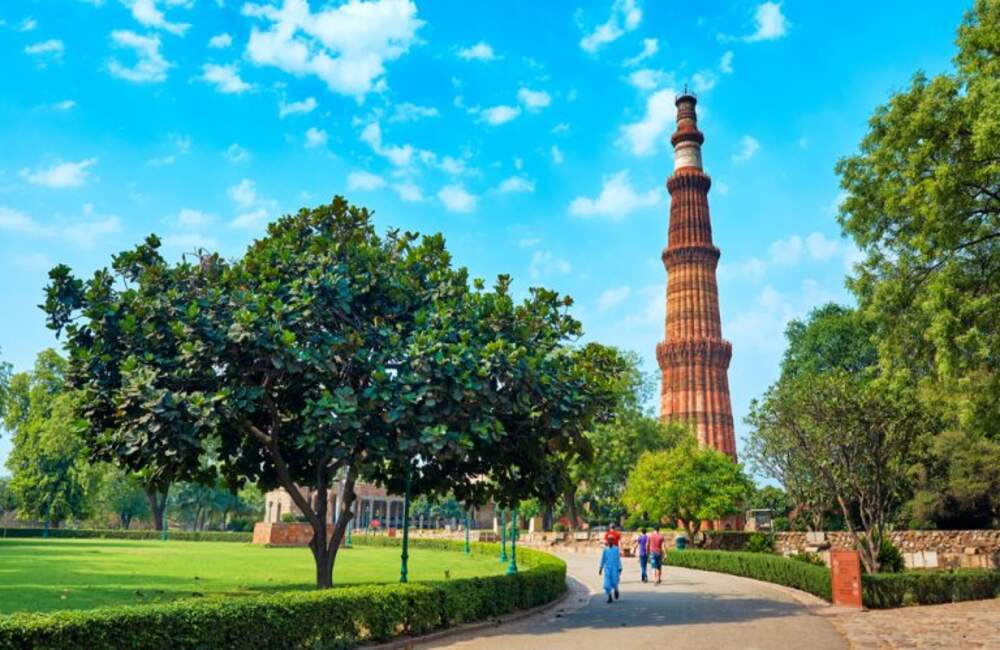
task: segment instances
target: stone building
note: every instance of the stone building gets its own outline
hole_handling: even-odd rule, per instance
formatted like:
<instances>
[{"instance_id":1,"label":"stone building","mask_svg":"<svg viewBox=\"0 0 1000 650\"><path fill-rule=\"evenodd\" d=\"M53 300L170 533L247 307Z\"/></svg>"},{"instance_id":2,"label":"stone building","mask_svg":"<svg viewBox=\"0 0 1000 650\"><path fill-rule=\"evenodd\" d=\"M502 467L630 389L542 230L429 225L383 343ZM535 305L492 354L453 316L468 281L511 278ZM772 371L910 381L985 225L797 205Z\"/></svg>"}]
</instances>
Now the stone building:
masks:
<instances>
[{"instance_id":1,"label":"stone building","mask_svg":"<svg viewBox=\"0 0 1000 650\"><path fill-rule=\"evenodd\" d=\"M366 528L378 522L378 526L398 528L402 527L403 519L404 500L402 495L390 495L385 489L372 484L357 482L355 486L356 499L354 505L354 526L358 528ZM280 523L284 515L290 513L296 516L301 516L302 512L295 504L288 492L280 488L265 493L264 523ZM342 506L343 481L336 481L328 491L328 511L331 522L336 522ZM473 510L470 514L472 528L493 528L494 508L490 503L481 508ZM411 525L420 525L430 527L438 523L423 519L418 513L411 512ZM316 496L307 488L301 488L307 499L313 500ZM463 521L439 523L450 525L461 525Z\"/></svg>"},{"instance_id":2,"label":"stone building","mask_svg":"<svg viewBox=\"0 0 1000 650\"><path fill-rule=\"evenodd\" d=\"M662 260L668 275L664 340L656 345L657 360L662 373L661 394L661 419L679 420L692 424L701 447L712 447L736 458L735 436L727 373L732 351L730 343L722 338L716 271L721 251L713 245L708 198L711 178L703 172L701 150L704 138L697 125L696 98L686 90L676 98L677 128L671 139L674 149L674 172L666 182L671 198L667 247L662 252Z\"/></svg>"}]
</instances>

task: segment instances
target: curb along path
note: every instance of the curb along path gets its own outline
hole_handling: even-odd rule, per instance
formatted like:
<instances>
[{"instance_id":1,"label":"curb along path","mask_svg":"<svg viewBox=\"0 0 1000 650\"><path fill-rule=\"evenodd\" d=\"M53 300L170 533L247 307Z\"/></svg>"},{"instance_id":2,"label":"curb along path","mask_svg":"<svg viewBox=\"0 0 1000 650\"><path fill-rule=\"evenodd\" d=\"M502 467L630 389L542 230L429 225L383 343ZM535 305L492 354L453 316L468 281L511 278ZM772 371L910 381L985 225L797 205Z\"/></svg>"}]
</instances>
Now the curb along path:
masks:
<instances>
[{"instance_id":1,"label":"curb along path","mask_svg":"<svg viewBox=\"0 0 1000 650\"><path fill-rule=\"evenodd\" d=\"M780 587L729 575L669 567L664 569L664 583L658 587L640 582L637 561L626 558L621 587L621 601L606 605L597 571L598 557L590 554L560 555L567 563L572 593L559 607L516 622L416 644L415 648L447 648L457 650L553 648L579 650L584 647L605 647L621 650L637 648L682 648L688 650L692 647L780 649L807 647L817 650L845 650L849 645L826 617L813 615L810 610L816 607L804 604L811 601Z\"/></svg>"}]
</instances>

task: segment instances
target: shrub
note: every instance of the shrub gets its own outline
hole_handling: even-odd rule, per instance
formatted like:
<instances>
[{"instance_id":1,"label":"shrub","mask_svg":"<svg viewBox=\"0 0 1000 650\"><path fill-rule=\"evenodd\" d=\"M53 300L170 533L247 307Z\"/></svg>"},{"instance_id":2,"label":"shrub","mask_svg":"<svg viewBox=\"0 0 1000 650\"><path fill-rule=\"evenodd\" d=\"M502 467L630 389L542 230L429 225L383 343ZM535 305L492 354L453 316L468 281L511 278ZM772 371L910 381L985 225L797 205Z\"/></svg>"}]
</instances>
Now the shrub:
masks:
<instances>
[{"instance_id":1,"label":"shrub","mask_svg":"<svg viewBox=\"0 0 1000 650\"><path fill-rule=\"evenodd\" d=\"M747 552L760 553L774 553L775 541L774 536L759 532L753 532L747 540L745 549Z\"/></svg>"},{"instance_id":2,"label":"shrub","mask_svg":"<svg viewBox=\"0 0 1000 650\"><path fill-rule=\"evenodd\" d=\"M163 532L152 530L127 530L113 529L105 530L83 529L49 529L48 538L77 538L86 539L91 538L112 539L149 540L160 540ZM168 539L172 541L216 541L248 543L252 541L252 532L190 531L168 531ZM0 528L0 538L40 538L45 536L45 530L41 528Z\"/></svg>"},{"instance_id":3,"label":"shrub","mask_svg":"<svg viewBox=\"0 0 1000 650\"><path fill-rule=\"evenodd\" d=\"M952 571L910 571L895 573L866 574L862 576L863 590L863 604L870 608L889 608L910 605L928 605L973 600L990 599L1000 596L1000 571L967 569Z\"/></svg>"},{"instance_id":4,"label":"shrub","mask_svg":"<svg viewBox=\"0 0 1000 650\"><path fill-rule=\"evenodd\" d=\"M822 557L818 554L809 552L804 552L787 556L788 558L815 566L825 567L826 564Z\"/></svg>"},{"instance_id":5,"label":"shrub","mask_svg":"<svg viewBox=\"0 0 1000 650\"><path fill-rule=\"evenodd\" d=\"M723 551L686 550L684 551L668 551L665 562L669 565L732 574L787 586L811 593L828 601L831 600L831 574L829 569L811 565L775 555L756 553Z\"/></svg>"},{"instance_id":6,"label":"shrub","mask_svg":"<svg viewBox=\"0 0 1000 650\"><path fill-rule=\"evenodd\" d=\"M422 634L443 627L481 620L550 602L565 591L565 563L551 555L528 549L518 549L518 559L524 570L515 575L408 584L350 586L315 592L291 592L214 600L190 600L161 605L128 606L47 614L17 614L0 618L0 648L86 648L96 650L130 648L174 650L233 647L298 648L313 650L353 647L361 643L382 642L398 636ZM446 540L411 540L412 547L460 551L463 543ZM391 546L400 544L399 538L357 535L355 545ZM473 544L473 553L499 554L498 544Z\"/></svg>"},{"instance_id":7,"label":"shrub","mask_svg":"<svg viewBox=\"0 0 1000 650\"><path fill-rule=\"evenodd\" d=\"M556 522L552 527L553 531L556 532L565 532L566 530L566 526L560 522Z\"/></svg>"}]
</instances>

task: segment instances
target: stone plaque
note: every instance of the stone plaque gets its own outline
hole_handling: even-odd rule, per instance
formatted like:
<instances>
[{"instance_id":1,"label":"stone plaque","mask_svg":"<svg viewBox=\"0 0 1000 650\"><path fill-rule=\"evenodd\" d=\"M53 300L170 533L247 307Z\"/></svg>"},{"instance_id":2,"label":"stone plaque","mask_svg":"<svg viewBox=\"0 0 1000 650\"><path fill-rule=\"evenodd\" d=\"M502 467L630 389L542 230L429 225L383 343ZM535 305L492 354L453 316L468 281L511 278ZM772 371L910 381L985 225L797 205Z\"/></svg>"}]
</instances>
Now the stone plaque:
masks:
<instances>
[{"instance_id":1,"label":"stone plaque","mask_svg":"<svg viewBox=\"0 0 1000 650\"><path fill-rule=\"evenodd\" d=\"M862 594L860 560L856 550L830 550L830 556L832 576L832 595L834 605L857 608L862 608Z\"/></svg>"}]
</instances>

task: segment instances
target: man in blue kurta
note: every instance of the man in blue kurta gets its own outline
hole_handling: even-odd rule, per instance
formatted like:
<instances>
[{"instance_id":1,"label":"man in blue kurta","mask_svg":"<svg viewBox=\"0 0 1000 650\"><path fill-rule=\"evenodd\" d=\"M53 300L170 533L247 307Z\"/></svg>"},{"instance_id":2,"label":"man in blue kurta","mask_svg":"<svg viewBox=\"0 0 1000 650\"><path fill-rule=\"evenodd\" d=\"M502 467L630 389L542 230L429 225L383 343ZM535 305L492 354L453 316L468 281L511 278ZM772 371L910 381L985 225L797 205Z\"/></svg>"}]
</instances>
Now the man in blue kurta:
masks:
<instances>
[{"instance_id":1,"label":"man in blue kurta","mask_svg":"<svg viewBox=\"0 0 1000 650\"><path fill-rule=\"evenodd\" d=\"M603 550L599 570L599 575L603 574L604 578L603 583L603 588L607 595L607 602L611 603L619 598L619 589L618 589L622 566L619 548L609 540L606 540L606 546Z\"/></svg>"}]
</instances>

